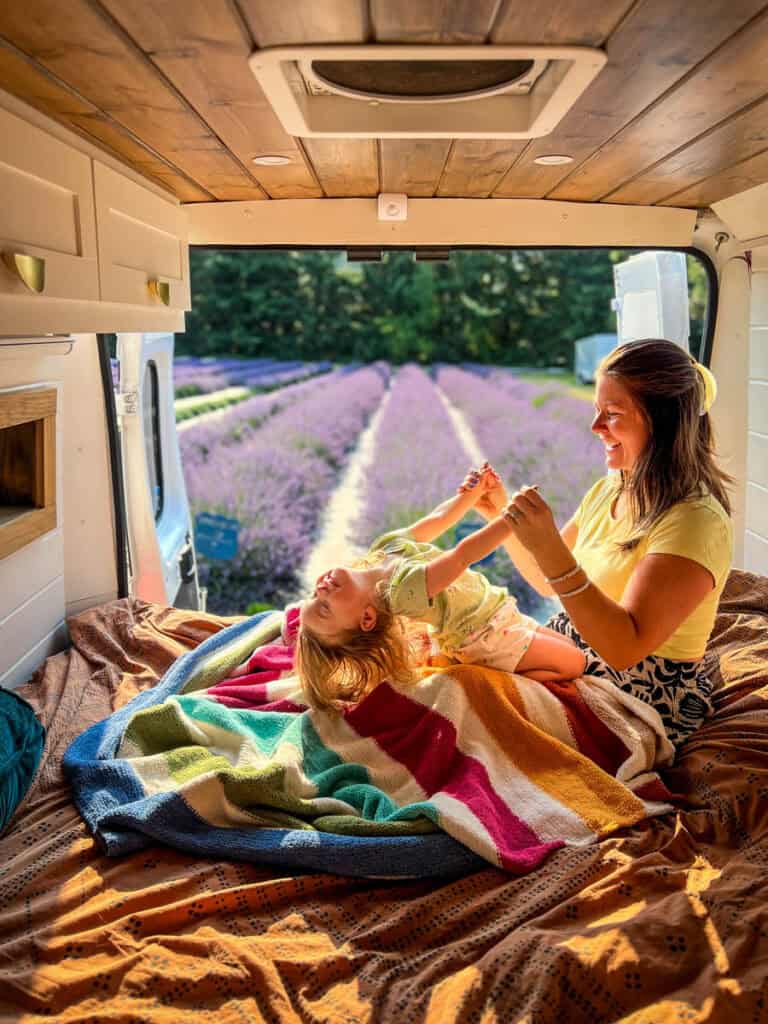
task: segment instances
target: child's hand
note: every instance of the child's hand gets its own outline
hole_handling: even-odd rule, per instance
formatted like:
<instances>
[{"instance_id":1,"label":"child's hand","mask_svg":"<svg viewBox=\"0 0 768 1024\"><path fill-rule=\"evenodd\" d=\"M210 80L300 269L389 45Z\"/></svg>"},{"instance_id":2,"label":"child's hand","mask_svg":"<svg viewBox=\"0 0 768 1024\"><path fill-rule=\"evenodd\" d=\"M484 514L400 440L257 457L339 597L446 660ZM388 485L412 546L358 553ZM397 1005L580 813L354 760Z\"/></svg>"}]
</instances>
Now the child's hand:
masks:
<instances>
[{"instance_id":1,"label":"child's hand","mask_svg":"<svg viewBox=\"0 0 768 1024\"><path fill-rule=\"evenodd\" d=\"M487 519L496 518L507 504L509 499L504 485L496 472L490 464L486 462L482 466L481 493L475 508Z\"/></svg>"},{"instance_id":2,"label":"child's hand","mask_svg":"<svg viewBox=\"0 0 768 1024\"><path fill-rule=\"evenodd\" d=\"M501 482L500 478L491 464L485 461L479 469L482 494L495 489Z\"/></svg>"},{"instance_id":3,"label":"child's hand","mask_svg":"<svg viewBox=\"0 0 768 1024\"><path fill-rule=\"evenodd\" d=\"M457 489L457 493L465 493L469 491L474 490L481 484L482 476L481 471L472 469L467 474L461 484ZM478 491L477 497L480 496L481 491Z\"/></svg>"}]
</instances>

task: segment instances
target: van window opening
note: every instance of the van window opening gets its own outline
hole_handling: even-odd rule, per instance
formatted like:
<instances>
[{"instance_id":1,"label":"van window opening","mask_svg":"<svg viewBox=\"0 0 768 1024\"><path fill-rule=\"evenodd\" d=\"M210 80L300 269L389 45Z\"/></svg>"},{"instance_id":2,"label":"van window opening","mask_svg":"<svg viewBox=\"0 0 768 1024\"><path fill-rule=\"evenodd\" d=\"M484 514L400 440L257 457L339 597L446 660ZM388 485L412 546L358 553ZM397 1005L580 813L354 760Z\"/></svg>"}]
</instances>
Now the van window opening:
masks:
<instances>
[{"instance_id":1,"label":"van window opening","mask_svg":"<svg viewBox=\"0 0 768 1024\"><path fill-rule=\"evenodd\" d=\"M271 351L270 345L295 345L299 354L324 358L365 357L368 346L360 337L366 334L365 314L380 318L415 309L415 293L431 294L435 315L427 318L433 338L413 352L418 362L426 362L425 349L438 350L438 358L451 359L449 338L454 338L457 326L464 327L469 353L454 345L456 355L475 355L485 341L480 362L496 356L506 365L517 360L524 365L570 365L568 346L578 337L615 329L613 268L648 250L595 248L496 249L462 248L381 249L376 247L291 249L286 247L192 246L190 251L193 303L184 335L177 335L177 353L214 354L220 350L228 313L237 316L228 351L234 356ZM717 305L717 276L709 258L697 249L652 251L684 253L689 305L689 351L701 363L709 362ZM261 308L259 287L249 290L255 272L268 279L273 293ZM513 311L523 308L529 319L522 326L513 321L505 332L499 329L511 305ZM511 284L523 301L500 305L499 298ZM300 298L301 309L295 317L284 297L293 293ZM376 295L376 280L380 293L368 311L359 287ZM530 340L518 328L538 319L539 323ZM246 294L242 303L232 289L232 278ZM553 346L549 329L554 326L562 339ZM228 280L230 285L215 295L213 286ZM332 287L339 277L348 283L348 289ZM379 319L378 333L394 333ZM551 314L569 308L570 317ZM479 320L485 330L475 330Z\"/></svg>"},{"instance_id":2,"label":"van window opening","mask_svg":"<svg viewBox=\"0 0 768 1024\"><path fill-rule=\"evenodd\" d=\"M527 250L455 249L447 260L416 260L412 251L389 250L373 261L351 262L344 250L201 248L191 249L193 306L185 334L175 337L174 380L177 426L201 583L207 590L209 611L230 614L283 606L301 595L336 533L360 553L382 531L406 525L448 496L474 461L489 457L510 487L539 482L561 522L571 515L586 489L604 472L604 455L590 431L593 372L600 358L617 343L616 268L643 254L633 250ZM685 340L693 357L707 362L716 297L712 267L695 253L671 254L684 269ZM544 620L551 609L527 587L506 558L491 556L482 567L492 581L509 587L524 610ZM154 408L158 386L148 365L144 407L147 471L162 500L162 460ZM630 296L622 312L644 315L643 274L639 274L640 301ZM475 529L471 517L454 531ZM218 531L216 544L210 544L212 522ZM347 504L342 518L330 509Z\"/></svg>"}]
</instances>

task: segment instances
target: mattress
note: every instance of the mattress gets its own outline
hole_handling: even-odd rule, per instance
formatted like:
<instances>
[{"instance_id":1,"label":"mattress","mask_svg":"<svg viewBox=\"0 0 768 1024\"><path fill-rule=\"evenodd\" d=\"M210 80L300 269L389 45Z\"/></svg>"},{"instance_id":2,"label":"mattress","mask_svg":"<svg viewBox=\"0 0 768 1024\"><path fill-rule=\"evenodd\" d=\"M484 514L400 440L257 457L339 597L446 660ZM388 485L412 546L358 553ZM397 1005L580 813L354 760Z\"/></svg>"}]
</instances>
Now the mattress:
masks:
<instances>
[{"instance_id":1,"label":"mattress","mask_svg":"<svg viewBox=\"0 0 768 1024\"><path fill-rule=\"evenodd\" d=\"M707 656L717 686L713 717L680 748L675 765L663 777L682 802L677 811L627 828L591 847L559 849L533 874L516 878L492 867L447 879L371 881L324 874L289 874L258 864L205 860L157 845L117 859L101 854L73 805L61 769L62 754L74 737L156 682L175 659L234 620L126 599L88 610L69 621L73 647L54 657L18 692L32 704L48 732L37 777L0 841L0 1022L294 1022L557 1022L768 1021L768 579L734 571L725 590Z\"/></svg>"}]
</instances>

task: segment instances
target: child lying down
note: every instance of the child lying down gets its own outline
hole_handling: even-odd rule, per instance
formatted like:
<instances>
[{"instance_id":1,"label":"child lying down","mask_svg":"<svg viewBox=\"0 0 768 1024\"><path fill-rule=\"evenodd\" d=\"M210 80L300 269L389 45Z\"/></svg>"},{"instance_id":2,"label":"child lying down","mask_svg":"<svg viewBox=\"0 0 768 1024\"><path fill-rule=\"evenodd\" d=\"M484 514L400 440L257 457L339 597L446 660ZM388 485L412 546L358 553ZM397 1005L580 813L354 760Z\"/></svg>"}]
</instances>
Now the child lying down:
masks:
<instances>
[{"instance_id":1,"label":"child lying down","mask_svg":"<svg viewBox=\"0 0 768 1024\"><path fill-rule=\"evenodd\" d=\"M520 673L543 682L580 677L585 667L585 656L572 641L520 612L514 597L469 566L487 556L506 540L510 533L509 509L446 552L430 542L458 522L499 479L488 465L469 473L454 495L411 526L386 533L375 540L364 558L328 570L319 577L311 594L302 602L295 667L308 703L317 708L340 707L360 700L386 679L403 682L413 677L419 659L414 640L419 626L427 628L434 648L459 661ZM235 677L249 672L247 661L232 673Z\"/></svg>"}]
</instances>

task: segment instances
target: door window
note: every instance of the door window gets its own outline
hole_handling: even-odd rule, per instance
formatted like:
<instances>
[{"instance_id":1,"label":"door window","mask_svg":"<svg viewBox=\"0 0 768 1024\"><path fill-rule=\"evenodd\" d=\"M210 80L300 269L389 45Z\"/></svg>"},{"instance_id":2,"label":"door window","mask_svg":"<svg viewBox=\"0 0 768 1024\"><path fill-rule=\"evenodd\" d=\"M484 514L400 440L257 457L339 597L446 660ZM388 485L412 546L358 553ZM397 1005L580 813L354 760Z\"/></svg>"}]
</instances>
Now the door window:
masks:
<instances>
[{"instance_id":1,"label":"door window","mask_svg":"<svg viewBox=\"0 0 768 1024\"><path fill-rule=\"evenodd\" d=\"M155 521L159 520L162 514L164 501L159 412L159 384L157 367L154 361L150 359L145 367L142 395L142 413L144 424L144 435L147 469L149 480L150 493Z\"/></svg>"}]
</instances>

